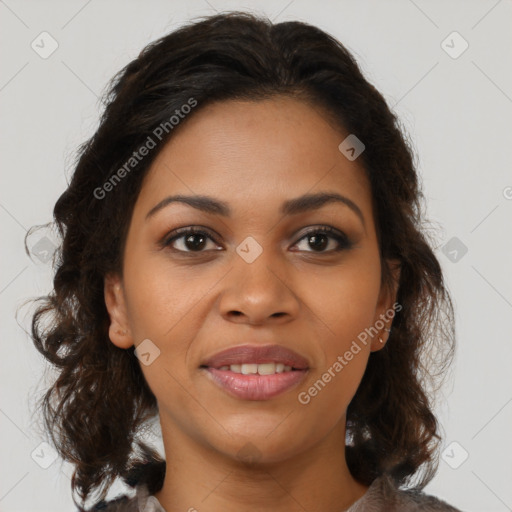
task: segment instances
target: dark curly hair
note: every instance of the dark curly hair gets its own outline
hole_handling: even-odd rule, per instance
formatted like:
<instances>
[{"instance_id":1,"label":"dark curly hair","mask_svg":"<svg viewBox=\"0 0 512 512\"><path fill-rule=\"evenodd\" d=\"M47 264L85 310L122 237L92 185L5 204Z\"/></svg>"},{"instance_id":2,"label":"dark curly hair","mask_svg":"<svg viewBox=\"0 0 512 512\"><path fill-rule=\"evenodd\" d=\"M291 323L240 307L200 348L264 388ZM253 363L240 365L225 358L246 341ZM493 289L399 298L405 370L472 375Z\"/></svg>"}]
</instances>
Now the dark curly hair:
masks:
<instances>
[{"instance_id":1,"label":"dark curly hair","mask_svg":"<svg viewBox=\"0 0 512 512\"><path fill-rule=\"evenodd\" d=\"M157 402L145 379L133 350L120 349L108 340L109 319L104 298L104 278L108 272L122 273L124 246L133 208L141 188L143 178L162 147L199 109L212 102L234 99L257 100L284 94L307 102L344 132L355 134L367 146L359 159L370 181L383 271L383 283L390 283L392 270L385 261L398 260L401 270L396 301L403 307L395 316L389 340L381 350L371 353L362 381L347 410L347 464L354 478L367 485L386 471L400 485L410 484L421 473L416 488L423 488L437 471L440 427L433 412L434 396L453 358L455 347L453 306L423 218L423 199L410 145L399 122L380 93L365 79L350 52L329 34L298 20L273 24L267 18L236 11L197 19L145 47L142 52L113 78L104 97L105 106L97 132L80 147L70 183L54 205L54 222L62 241L54 257L53 291L47 296L37 298L38 306L32 318L31 335L37 349L57 369L57 379L39 400L45 426L61 457L75 465L71 486L84 503L93 491L102 490L102 500L118 476L131 486L145 482L152 494L162 488L166 464L155 449L137 436L158 413ZM154 149L122 181L113 183L107 200L102 200L103 187L133 155L165 123L193 98L198 106L174 128L166 130Z\"/></svg>"}]
</instances>

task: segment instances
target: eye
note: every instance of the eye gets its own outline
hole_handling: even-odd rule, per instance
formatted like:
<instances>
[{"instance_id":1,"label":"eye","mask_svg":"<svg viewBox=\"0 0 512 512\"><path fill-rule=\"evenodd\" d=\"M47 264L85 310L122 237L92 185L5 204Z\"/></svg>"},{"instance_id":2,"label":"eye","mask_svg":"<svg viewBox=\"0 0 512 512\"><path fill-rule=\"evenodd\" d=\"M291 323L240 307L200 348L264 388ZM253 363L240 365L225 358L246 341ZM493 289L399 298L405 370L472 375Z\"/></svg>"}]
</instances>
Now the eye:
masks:
<instances>
[{"instance_id":1,"label":"eye","mask_svg":"<svg viewBox=\"0 0 512 512\"><path fill-rule=\"evenodd\" d=\"M296 243L298 244L303 240L313 248L313 251L306 250L306 252L315 252L322 253L337 252L351 248L353 244L343 232L329 226L324 226L322 227L318 227L310 230ZM334 241L334 248L331 247L329 250L323 250L330 245L328 243Z\"/></svg>"},{"instance_id":2,"label":"eye","mask_svg":"<svg viewBox=\"0 0 512 512\"><path fill-rule=\"evenodd\" d=\"M195 227L188 227L175 230L161 242L161 247L169 247L176 252L189 253L202 253L208 250L208 241L212 242L212 246L209 250L221 250L213 235L207 230ZM329 226L324 226L311 229L304 234L295 245L296 247L304 240L313 250L302 249L307 252L328 253L333 252L337 252L351 248L353 244L343 232ZM334 245L334 247L328 247Z\"/></svg>"},{"instance_id":3,"label":"eye","mask_svg":"<svg viewBox=\"0 0 512 512\"><path fill-rule=\"evenodd\" d=\"M203 252L209 241L214 242L213 250L218 250L218 245L212 235L207 232L207 231L193 227L189 227L185 228L181 228L174 231L162 241L161 245L164 247L170 247L178 252Z\"/></svg>"}]
</instances>

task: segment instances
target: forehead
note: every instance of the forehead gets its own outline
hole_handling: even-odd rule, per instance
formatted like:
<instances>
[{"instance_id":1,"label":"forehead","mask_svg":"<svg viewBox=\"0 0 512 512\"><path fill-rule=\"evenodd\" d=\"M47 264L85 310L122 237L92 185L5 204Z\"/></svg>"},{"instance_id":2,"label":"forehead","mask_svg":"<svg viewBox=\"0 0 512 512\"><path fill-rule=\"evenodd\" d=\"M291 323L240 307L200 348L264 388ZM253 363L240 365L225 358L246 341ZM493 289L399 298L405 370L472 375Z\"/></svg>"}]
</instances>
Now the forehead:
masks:
<instances>
[{"instance_id":1,"label":"forehead","mask_svg":"<svg viewBox=\"0 0 512 512\"><path fill-rule=\"evenodd\" d=\"M320 108L300 100L279 96L270 99L251 101L231 100L213 103L195 111L175 133L154 161L144 181L138 201L147 204L157 202L172 192L192 193L217 196L246 208L252 199L270 204L275 196L280 202L285 198L314 192L318 189L338 191L371 208L371 195L368 181L363 168L357 161L349 161L337 147L349 134L328 122L324 111Z\"/></svg>"}]
</instances>

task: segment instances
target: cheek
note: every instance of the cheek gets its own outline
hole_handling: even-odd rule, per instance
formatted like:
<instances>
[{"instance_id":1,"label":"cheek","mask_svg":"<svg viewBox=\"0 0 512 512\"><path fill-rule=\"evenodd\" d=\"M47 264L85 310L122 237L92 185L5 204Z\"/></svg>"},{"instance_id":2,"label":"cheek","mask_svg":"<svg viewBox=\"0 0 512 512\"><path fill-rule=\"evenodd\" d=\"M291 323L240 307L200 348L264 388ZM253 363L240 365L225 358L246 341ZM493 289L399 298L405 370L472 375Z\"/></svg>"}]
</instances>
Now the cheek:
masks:
<instances>
[{"instance_id":1,"label":"cheek","mask_svg":"<svg viewBox=\"0 0 512 512\"><path fill-rule=\"evenodd\" d=\"M347 260L345 265L327 279L321 281L319 286L315 286L317 300L315 310L321 320L318 325L322 332L321 341L323 356L319 366L315 371L315 387L306 390L308 397L319 396L314 400L331 410L333 415L339 415L344 411L357 390L365 370L370 353L371 339L366 330L373 325L380 293L380 267L378 255L368 252Z\"/></svg>"},{"instance_id":2,"label":"cheek","mask_svg":"<svg viewBox=\"0 0 512 512\"><path fill-rule=\"evenodd\" d=\"M175 333L176 328L183 319L187 318L189 325L193 318L194 307L204 294L205 283L193 280L184 270L177 270L166 263L164 258L153 258L143 261L142 255L138 258L133 255L131 259L127 257L125 264L125 285L127 300L127 310L132 329L136 337L141 339L148 338L158 340L162 342L170 337L177 340Z\"/></svg>"},{"instance_id":3,"label":"cheek","mask_svg":"<svg viewBox=\"0 0 512 512\"><path fill-rule=\"evenodd\" d=\"M322 356L307 386L300 390L299 403L308 408L312 416L318 415L323 416L325 425L334 425L341 419L358 388L365 371L370 353L370 337L364 332L374 321L380 286L380 273L369 271L357 271L352 268L350 272L340 272L333 285L332 280L325 284L327 293L323 293L317 288L319 298L316 307L321 321L317 323L320 335L319 346Z\"/></svg>"},{"instance_id":4,"label":"cheek","mask_svg":"<svg viewBox=\"0 0 512 512\"><path fill-rule=\"evenodd\" d=\"M146 381L158 400L165 402L172 397L172 403L179 408L186 408L187 395L180 384L187 381L187 354L194 337L198 318L196 306L204 294L204 285L184 277L183 272L171 271L170 266L156 258L139 265L135 257L125 259L125 284L127 300L127 310L134 339L135 345L147 339L156 345L155 353L157 356L146 366L141 359L140 365Z\"/></svg>"},{"instance_id":5,"label":"cheek","mask_svg":"<svg viewBox=\"0 0 512 512\"><path fill-rule=\"evenodd\" d=\"M381 277L379 260L372 254L359 253L356 257L350 259L335 272L331 273L315 283L316 309L327 329L329 344L334 349L341 349L374 322L379 298Z\"/></svg>"}]
</instances>

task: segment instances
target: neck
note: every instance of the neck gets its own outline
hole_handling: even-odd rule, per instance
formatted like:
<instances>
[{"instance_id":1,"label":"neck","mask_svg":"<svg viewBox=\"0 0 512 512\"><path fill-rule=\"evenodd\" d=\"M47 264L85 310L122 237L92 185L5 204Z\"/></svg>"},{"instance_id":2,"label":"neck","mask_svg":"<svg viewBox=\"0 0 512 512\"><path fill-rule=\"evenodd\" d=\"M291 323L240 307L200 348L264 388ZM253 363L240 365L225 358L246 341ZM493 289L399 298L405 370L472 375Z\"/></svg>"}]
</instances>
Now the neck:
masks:
<instances>
[{"instance_id":1,"label":"neck","mask_svg":"<svg viewBox=\"0 0 512 512\"><path fill-rule=\"evenodd\" d=\"M215 512L249 512L264 510L279 512L318 510L329 512L340 512L346 510L369 489L354 479L347 467L345 457L345 424L336 426L320 444L286 459L275 462L265 462L263 455L253 463L243 461L199 444L178 430L162 429L166 458L166 473L163 487L155 495L167 512L201 510Z\"/></svg>"}]
</instances>

